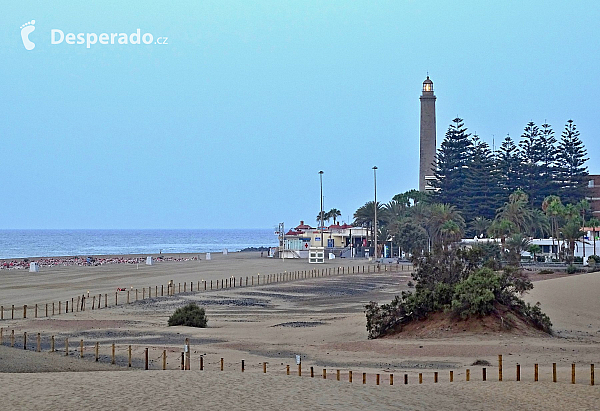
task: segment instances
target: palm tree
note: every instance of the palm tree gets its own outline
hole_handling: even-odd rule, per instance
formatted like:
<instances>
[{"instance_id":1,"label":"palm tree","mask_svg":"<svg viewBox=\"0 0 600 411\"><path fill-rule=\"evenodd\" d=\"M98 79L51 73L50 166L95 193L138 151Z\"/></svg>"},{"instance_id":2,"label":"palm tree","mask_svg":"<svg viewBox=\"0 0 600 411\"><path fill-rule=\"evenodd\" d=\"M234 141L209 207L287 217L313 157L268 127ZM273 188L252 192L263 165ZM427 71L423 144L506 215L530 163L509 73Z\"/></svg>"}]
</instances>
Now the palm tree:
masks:
<instances>
[{"instance_id":1,"label":"palm tree","mask_svg":"<svg viewBox=\"0 0 600 411\"><path fill-rule=\"evenodd\" d=\"M536 256L536 254L539 254L542 250L541 246L537 244L531 244L527 249L527 251L531 253L533 256L533 261L535 262L537 261Z\"/></svg>"},{"instance_id":2,"label":"palm tree","mask_svg":"<svg viewBox=\"0 0 600 411\"><path fill-rule=\"evenodd\" d=\"M565 225L561 227L561 231L564 239L569 245L570 256L568 258L570 263L573 261L576 242L585 234L581 229L581 226L579 217L575 218L569 219Z\"/></svg>"},{"instance_id":3,"label":"palm tree","mask_svg":"<svg viewBox=\"0 0 600 411\"><path fill-rule=\"evenodd\" d=\"M446 220L440 228L440 236L443 249L447 251L450 244L454 242L460 241L463 233L463 229L461 227L456 221L452 220Z\"/></svg>"},{"instance_id":4,"label":"palm tree","mask_svg":"<svg viewBox=\"0 0 600 411\"><path fill-rule=\"evenodd\" d=\"M337 218L341 216L341 211L335 208L334 208L327 212L327 216L332 219L333 219L333 223L335 226L337 219Z\"/></svg>"},{"instance_id":5,"label":"palm tree","mask_svg":"<svg viewBox=\"0 0 600 411\"><path fill-rule=\"evenodd\" d=\"M499 218L501 219L496 218L492 223L488 229L488 233L491 237L496 238L500 238L502 246L502 253L505 254L506 245L506 237L516 232L516 228L514 224L510 220Z\"/></svg>"},{"instance_id":6,"label":"palm tree","mask_svg":"<svg viewBox=\"0 0 600 411\"><path fill-rule=\"evenodd\" d=\"M512 222L517 230L522 233L530 230L532 223L532 211L529 207L527 194L521 190L517 190L509 196L509 201L497 210L497 214L496 218L504 219Z\"/></svg>"},{"instance_id":7,"label":"palm tree","mask_svg":"<svg viewBox=\"0 0 600 411\"><path fill-rule=\"evenodd\" d=\"M470 224L472 229L475 231L477 236L483 237L485 234L490 225L491 225L492 221L484 217L476 217L476 218L472 220Z\"/></svg>"},{"instance_id":8,"label":"palm tree","mask_svg":"<svg viewBox=\"0 0 600 411\"><path fill-rule=\"evenodd\" d=\"M453 221L462 235L465 225L464 220L461 214L454 205L437 203L429 206L429 214L426 225L426 229L428 230L433 246L438 247L444 245L444 240L447 240L449 232L456 233L457 231L456 227L448 225L445 228L443 233L442 228L446 222Z\"/></svg>"},{"instance_id":9,"label":"palm tree","mask_svg":"<svg viewBox=\"0 0 600 411\"><path fill-rule=\"evenodd\" d=\"M370 228L372 229L374 221L375 211L375 205L373 201L369 201L359 208L354 214L354 224L360 226ZM377 201L378 225L380 222L380 217L382 209L382 204ZM373 234L371 229L371 236L374 243Z\"/></svg>"},{"instance_id":10,"label":"palm tree","mask_svg":"<svg viewBox=\"0 0 600 411\"><path fill-rule=\"evenodd\" d=\"M321 221L321 213L318 214L316 218L316 221L322 225L324 225L324 223L329 221L331 217L329 216L328 212L323 212L322 215L323 221Z\"/></svg>"},{"instance_id":11,"label":"palm tree","mask_svg":"<svg viewBox=\"0 0 600 411\"><path fill-rule=\"evenodd\" d=\"M543 201L542 205L542 209L548 218L550 222L550 228L552 235L552 239L553 249L555 248L554 241L555 237L557 240L559 237L558 228L559 230L559 223L564 213L564 208L559 197L554 195L546 197ZM556 250L555 257L558 258L558 250Z\"/></svg>"},{"instance_id":12,"label":"palm tree","mask_svg":"<svg viewBox=\"0 0 600 411\"><path fill-rule=\"evenodd\" d=\"M600 227L600 221L597 217L592 217L592 218L588 220L587 224L591 225L592 231L593 251L594 255L598 255L596 253L596 228Z\"/></svg>"},{"instance_id":13,"label":"palm tree","mask_svg":"<svg viewBox=\"0 0 600 411\"><path fill-rule=\"evenodd\" d=\"M521 233L516 233L507 239L506 244L508 250L509 250L507 258L510 264L514 266L518 266L520 261L522 251L528 248L530 244L530 240L526 236Z\"/></svg>"}]
</instances>

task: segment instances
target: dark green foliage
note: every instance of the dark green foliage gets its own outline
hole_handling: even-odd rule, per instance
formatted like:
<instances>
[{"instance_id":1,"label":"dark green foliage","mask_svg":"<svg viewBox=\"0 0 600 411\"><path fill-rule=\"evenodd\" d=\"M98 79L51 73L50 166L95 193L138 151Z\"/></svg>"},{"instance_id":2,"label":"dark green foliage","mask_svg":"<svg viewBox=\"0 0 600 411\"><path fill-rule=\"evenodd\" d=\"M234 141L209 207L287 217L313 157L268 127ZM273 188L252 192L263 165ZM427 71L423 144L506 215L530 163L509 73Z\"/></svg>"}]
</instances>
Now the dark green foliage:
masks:
<instances>
[{"instance_id":1,"label":"dark green foliage","mask_svg":"<svg viewBox=\"0 0 600 411\"><path fill-rule=\"evenodd\" d=\"M193 327L204 328L207 326L207 319L205 315L205 310L194 303L190 303L185 306L178 308L168 320L168 326L174 326L181 325Z\"/></svg>"},{"instance_id":2,"label":"dark green foliage","mask_svg":"<svg viewBox=\"0 0 600 411\"><path fill-rule=\"evenodd\" d=\"M412 278L417 282L415 292L403 292L390 303L379 306L376 302L370 302L365 308L369 338L375 338L401 329L402 325L412 321L426 318L432 312L449 311L463 318L474 316L486 316L496 311L501 306L513 311L537 327L547 332L551 331L550 319L540 311L539 306L531 306L524 303L520 296L525 292L533 288L531 281L522 275L517 268L507 267L501 273L483 265L495 265L500 251L496 248L487 248L477 247L470 250L456 249L425 255L413 260L416 269Z\"/></svg>"},{"instance_id":3,"label":"dark green foliage","mask_svg":"<svg viewBox=\"0 0 600 411\"><path fill-rule=\"evenodd\" d=\"M470 162L469 158L472 146L472 144L462 119L456 117L450 125L436 157L437 161L437 169L434 173L436 179L432 183L438 190L434 195L435 202L454 205L461 209L465 209L467 202L463 190L466 181L467 175L465 171L468 167Z\"/></svg>"},{"instance_id":4,"label":"dark green foliage","mask_svg":"<svg viewBox=\"0 0 600 411\"><path fill-rule=\"evenodd\" d=\"M577 272L578 270L576 266L572 264L568 265L566 271L569 274L573 274Z\"/></svg>"},{"instance_id":5,"label":"dark green foliage","mask_svg":"<svg viewBox=\"0 0 600 411\"><path fill-rule=\"evenodd\" d=\"M557 160L559 168L558 181L560 185L560 196L564 203L575 203L582 199L587 194L587 181L588 171L587 166L585 166L587 151L579 137L580 134L572 120L568 120L559 142L557 154Z\"/></svg>"},{"instance_id":6,"label":"dark green foliage","mask_svg":"<svg viewBox=\"0 0 600 411\"><path fill-rule=\"evenodd\" d=\"M409 221L408 221L400 226L398 233L398 239L397 243L402 250L413 255L420 255L425 250L427 250L428 244L428 238L427 231L422 227Z\"/></svg>"}]
</instances>

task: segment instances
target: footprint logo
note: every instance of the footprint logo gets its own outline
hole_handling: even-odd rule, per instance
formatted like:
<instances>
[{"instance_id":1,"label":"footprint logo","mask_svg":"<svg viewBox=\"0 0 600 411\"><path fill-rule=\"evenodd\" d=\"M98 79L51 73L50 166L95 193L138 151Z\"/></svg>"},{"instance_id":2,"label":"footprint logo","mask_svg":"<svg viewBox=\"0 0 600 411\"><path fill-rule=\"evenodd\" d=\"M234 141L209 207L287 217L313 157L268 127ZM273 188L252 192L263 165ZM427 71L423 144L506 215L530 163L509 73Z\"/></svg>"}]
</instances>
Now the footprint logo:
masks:
<instances>
[{"instance_id":1,"label":"footprint logo","mask_svg":"<svg viewBox=\"0 0 600 411\"><path fill-rule=\"evenodd\" d=\"M20 27L21 31L21 35L24 46L27 50L31 50L35 48L35 44L31 41L29 39L29 34L33 32L35 29L35 20L31 20L31 21L26 23Z\"/></svg>"}]
</instances>

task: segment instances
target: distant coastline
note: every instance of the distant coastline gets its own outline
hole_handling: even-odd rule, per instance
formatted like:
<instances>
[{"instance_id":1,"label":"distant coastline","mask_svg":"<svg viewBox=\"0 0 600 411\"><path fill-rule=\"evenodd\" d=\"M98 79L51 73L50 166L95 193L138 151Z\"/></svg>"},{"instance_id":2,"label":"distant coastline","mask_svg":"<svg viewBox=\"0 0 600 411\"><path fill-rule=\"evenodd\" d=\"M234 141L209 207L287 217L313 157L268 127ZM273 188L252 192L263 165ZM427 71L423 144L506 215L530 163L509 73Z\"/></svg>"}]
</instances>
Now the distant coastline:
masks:
<instances>
[{"instance_id":1,"label":"distant coastline","mask_svg":"<svg viewBox=\"0 0 600 411\"><path fill-rule=\"evenodd\" d=\"M225 250L229 252L248 251L265 251L270 247L277 245L277 237L273 235L273 229L195 229L97 230L0 230L0 260L13 260L49 258L69 258L78 257L135 256L185 254L196 255L208 252L219 253Z\"/></svg>"}]
</instances>

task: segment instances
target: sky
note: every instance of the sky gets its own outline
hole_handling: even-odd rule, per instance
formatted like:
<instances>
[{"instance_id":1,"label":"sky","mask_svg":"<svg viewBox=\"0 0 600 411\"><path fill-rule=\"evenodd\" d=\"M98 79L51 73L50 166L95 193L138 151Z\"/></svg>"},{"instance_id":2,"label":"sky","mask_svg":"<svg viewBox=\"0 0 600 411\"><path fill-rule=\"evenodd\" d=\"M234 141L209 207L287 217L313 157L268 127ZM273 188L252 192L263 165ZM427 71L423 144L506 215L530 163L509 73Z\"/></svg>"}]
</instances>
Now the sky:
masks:
<instances>
[{"instance_id":1,"label":"sky","mask_svg":"<svg viewBox=\"0 0 600 411\"><path fill-rule=\"evenodd\" d=\"M377 200L387 202L396 194L418 187L419 95L428 72L435 85L438 147L452 119L459 115L470 131L497 148L507 134L518 139L528 121L551 124L558 137L568 119L574 119L588 152L590 174L600 174L599 109L600 3L596 1L224 1L1 1L0 6L0 190L0 229L61 228L273 228L282 221L288 229L303 220L314 225L320 209L320 169L323 173L324 209L339 208L343 221L351 220L355 210L374 197L373 166L377 166ZM110 33L124 33L129 44L110 44ZM79 32L85 43L76 44Z\"/></svg>"}]
</instances>

